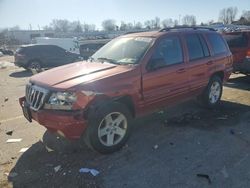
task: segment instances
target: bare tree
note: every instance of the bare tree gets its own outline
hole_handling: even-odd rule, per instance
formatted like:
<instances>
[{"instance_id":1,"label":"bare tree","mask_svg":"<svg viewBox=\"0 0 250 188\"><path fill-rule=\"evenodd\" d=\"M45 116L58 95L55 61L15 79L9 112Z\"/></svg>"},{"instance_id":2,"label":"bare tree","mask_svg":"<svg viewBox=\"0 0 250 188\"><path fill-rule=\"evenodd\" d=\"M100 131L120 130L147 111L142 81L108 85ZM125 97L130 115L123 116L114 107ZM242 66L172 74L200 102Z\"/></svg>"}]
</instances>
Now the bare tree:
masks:
<instances>
[{"instance_id":1,"label":"bare tree","mask_svg":"<svg viewBox=\"0 0 250 188\"><path fill-rule=\"evenodd\" d=\"M17 24L16 26L14 26L8 29L11 31L20 30L20 28Z\"/></svg>"},{"instance_id":2,"label":"bare tree","mask_svg":"<svg viewBox=\"0 0 250 188\"><path fill-rule=\"evenodd\" d=\"M143 28L141 27L143 27L141 22L137 22L136 24L135 22L134 29L135 29L139 30Z\"/></svg>"},{"instance_id":3,"label":"bare tree","mask_svg":"<svg viewBox=\"0 0 250 188\"><path fill-rule=\"evenodd\" d=\"M246 20L250 22L250 10L246 11L243 11L243 13L241 17L245 18Z\"/></svg>"},{"instance_id":4,"label":"bare tree","mask_svg":"<svg viewBox=\"0 0 250 188\"><path fill-rule=\"evenodd\" d=\"M151 20L148 20L144 22L144 25L146 29L152 29L153 28Z\"/></svg>"},{"instance_id":5,"label":"bare tree","mask_svg":"<svg viewBox=\"0 0 250 188\"><path fill-rule=\"evenodd\" d=\"M165 28L168 27L173 27L174 25L174 21L170 18L166 19L165 18L162 22L162 26Z\"/></svg>"},{"instance_id":6,"label":"bare tree","mask_svg":"<svg viewBox=\"0 0 250 188\"><path fill-rule=\"evenodd\" d=\"M53 22L50 24L53 29L54 30L58 32L67 32L69 29L70 24L68 20L64 19L64 20L59 19L55 19L51 21Z\"/></svg>"},{"instance_id":7,"label":"bare tree","mask_svg":"<svg viewBox=\"0 0 250 188\"><path fill-rule=\"evenodd\" d=\"M237 7L227 7L229 8L225 8L220 11L219 16L219 21L221 21L225 24L231 24L235 19L238 11Z\"/></svg>"},{"instance_id":8,"label":"bare tree","mask_svg":"<svg viewBox=\"0 0 250 188\"><path fill-rule=\"evenodd\" d=\"M195 26L196 24L196 17L193 15L185 15L182 20L183 25L190 26Z\"/></svg>"},{"instance_id":9,"label":"bare tree","mask_svg":"<svg viewBox=\"0 0 250 188\"><path fill-rule=\"evenodd\" d=\"M160 19L159 17L155 17L155 19L151 21L153 21L154 29L159 29L161 24Z\"/></svg>"},{"instance_id":10,"label":"bare tree","mask_svg":"<svg viewBox=\"0 0 250 188\"><path fill-rule=\"evenodd\" d=\"M145 28L150 29L159 29L161 25L160 18L159 17L155 17L155 19L149 20L147 20L144 22Z\"/></svg>"},{"instance_id":11,"label":"bare tree","mask_svg":"<svg viewBox=\"0 0 250 188\"><path fill-rule=\"evenodd\" d=\"M108 20L104 20L102 23L102 26L104 30L109 31L115 31L116 29L116 21L112 19L106 19Z\"/></svg>"},{"instance_id":12,"label":"bare tree","mask_svg":"<svg viewBox=\"0 0 250 188\"><path fill-rule=\"evenodd\" d=\"M44 31L45 30L52 30L54 29L50 26L46 25L42 27Z\"/></svg>"},{"instance_id":13,"label":"bare tree","mask_svg":"<svg viewBox=\"0 0 250 188\"><path fill-rule=\"evenodd\" d=\"M70 27L69 31L70 30L73 31L77 33L82 33L83 31L82 26L80 22L81 21L74 21L69 23Z\"/></svg>"},{"instance_id":14,"label":"bare tree","mask_svg":"<svg viewBox=\"0 0 250 188\"><path fill-rule=\"evenodd\" d=\"M174 21L174 26L178 26L179 24L178 20L176 18Z\"/></svg>"}]
</instances>

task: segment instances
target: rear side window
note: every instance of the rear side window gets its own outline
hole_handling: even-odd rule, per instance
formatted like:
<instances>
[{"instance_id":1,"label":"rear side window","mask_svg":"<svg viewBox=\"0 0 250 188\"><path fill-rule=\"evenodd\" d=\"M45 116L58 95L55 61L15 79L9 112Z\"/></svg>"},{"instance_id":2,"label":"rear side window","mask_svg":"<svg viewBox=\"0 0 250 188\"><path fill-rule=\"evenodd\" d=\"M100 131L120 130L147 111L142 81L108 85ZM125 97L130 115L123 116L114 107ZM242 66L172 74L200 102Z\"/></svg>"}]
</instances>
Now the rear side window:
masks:
<instances>
[{"instance_id":1,"label":"rear side window","mask_svg":"<svg viewBox=\"0 0 250 188\"><path fill-rule=\"evenodd\" d=\"M208 37L208 39L212 47L213 51L215 55L226 52L227 50L226 44L225 43L223 39L219 34L215 33L211 33L207 35Z\"/></svg>"},{"instance_id":2,"label":"rear side window","mask_svg":"<svg viewBox=\"0 0 250 188\"><path fill-rule=\"evenodd\" d=\"M186 41L189 55L189 59L190 61L204 57L204 54L202 44L198 35L196 34L189 34L191 35L186 35Z\"/></svg>"},{"instance_id":3,"label":"rear side window","mask_svg":"<svg viewBox=\"0 0 250 188\"><path fill-rule=\"evenodd\" d=\"M46 50L51 54L58 55L63 55L64 54L66 50L63 49L59 47L55 46L46 46Z\"/></svg>"},{"instance_id":4,"label":"rear side window","mask_svg":"<svg viewBox=\"0 0 250 188\"><path fill-rule=\"evenodd\" d=\"M224 35L224 37L226 40L230 48L231 47L247 47L248 43L247 36L243 33L235 33Z\"/></svg>"}]
</instances>

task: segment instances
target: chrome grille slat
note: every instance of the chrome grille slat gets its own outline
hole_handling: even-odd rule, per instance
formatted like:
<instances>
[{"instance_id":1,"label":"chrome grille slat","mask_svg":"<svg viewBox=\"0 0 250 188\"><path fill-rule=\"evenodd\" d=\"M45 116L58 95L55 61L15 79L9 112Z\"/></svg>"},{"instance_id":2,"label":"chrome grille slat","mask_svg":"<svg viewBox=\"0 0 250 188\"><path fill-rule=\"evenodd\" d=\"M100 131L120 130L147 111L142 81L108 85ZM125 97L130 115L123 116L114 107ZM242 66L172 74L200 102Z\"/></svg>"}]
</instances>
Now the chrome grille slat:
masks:
<instances>
[{"instance_id":1,"label":"chrome grille slat","mask_svg":"<svg viewBox=\"0 0 250 188\"><path fill-rule=\"evenodd\" d=\"M48 94L48 90L45 89L35 85L28 84L26 87L26 100L30 106L30 108L34 110L35 111L39 110L44 105L45 99Z\"/></svg>"}]
</instances>

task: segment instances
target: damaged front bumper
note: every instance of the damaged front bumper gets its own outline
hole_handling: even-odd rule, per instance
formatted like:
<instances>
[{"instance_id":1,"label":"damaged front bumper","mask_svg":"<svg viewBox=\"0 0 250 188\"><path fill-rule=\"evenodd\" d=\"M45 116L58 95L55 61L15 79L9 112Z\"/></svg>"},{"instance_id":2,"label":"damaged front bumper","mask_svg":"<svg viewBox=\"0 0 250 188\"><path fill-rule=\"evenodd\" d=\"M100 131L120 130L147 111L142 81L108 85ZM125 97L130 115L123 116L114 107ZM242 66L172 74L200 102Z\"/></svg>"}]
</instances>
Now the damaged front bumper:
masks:
<instances>
[{"instance_id":1,"label":"damaged front bumper","mask_svg":"<svg viewBox=\"0 0 250 188\"><path fill-rule=\"evenodd\" d=\"M37 121L37 122L45 127L50 131L59 133L60 135L65 137L69 139L79 139L85 130L87 126L87 122L84 118L82 110L72 111L48 110L43 110L35 111L29 108L29 106L26 102L25 97L23 97L19 99L20 104L23 110L23 113L26 119L31 122L33 120Z\"/></svg>"}]
</instances>

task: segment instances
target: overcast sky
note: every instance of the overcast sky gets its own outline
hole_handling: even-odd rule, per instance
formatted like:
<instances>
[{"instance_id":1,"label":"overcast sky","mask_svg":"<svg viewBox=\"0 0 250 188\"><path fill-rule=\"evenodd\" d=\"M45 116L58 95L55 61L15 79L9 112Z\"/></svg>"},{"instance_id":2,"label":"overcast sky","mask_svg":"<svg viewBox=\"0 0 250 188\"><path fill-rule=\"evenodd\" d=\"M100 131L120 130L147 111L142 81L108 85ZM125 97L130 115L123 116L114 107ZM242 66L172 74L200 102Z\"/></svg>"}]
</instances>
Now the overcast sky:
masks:
<instances>
[{"instance_id":1,"label":"overcast sky","mask_svg":"<svg viewBox=\"0 0 250 188\"><path fill-rule=\"evenodd\" d=\"M157 16L161 18L161 19L170 18L179 20L179 18L187 14L195 15L198 23L202 22L206 22L210 20L218 21L219 11L225 7L236 6L238 9L238 17L240 16L243 10L250 10L250 0L209 0L205 1L201 0L197 1L193 0L120 0L87 0L89 1L81 0L0 0L0 28L10 27L18 25L23 29L29 29L29 24L31 24L33 29L38 29L38 24L41 27L49 24L52 19L67 19L71 21L78 20L83 23L95 24L100 30L102 21L105 19L116 19L118 26L121 21L130 22L139 21L143 23L145 20L152 19Z\"/></svg>"}]
</instances>

